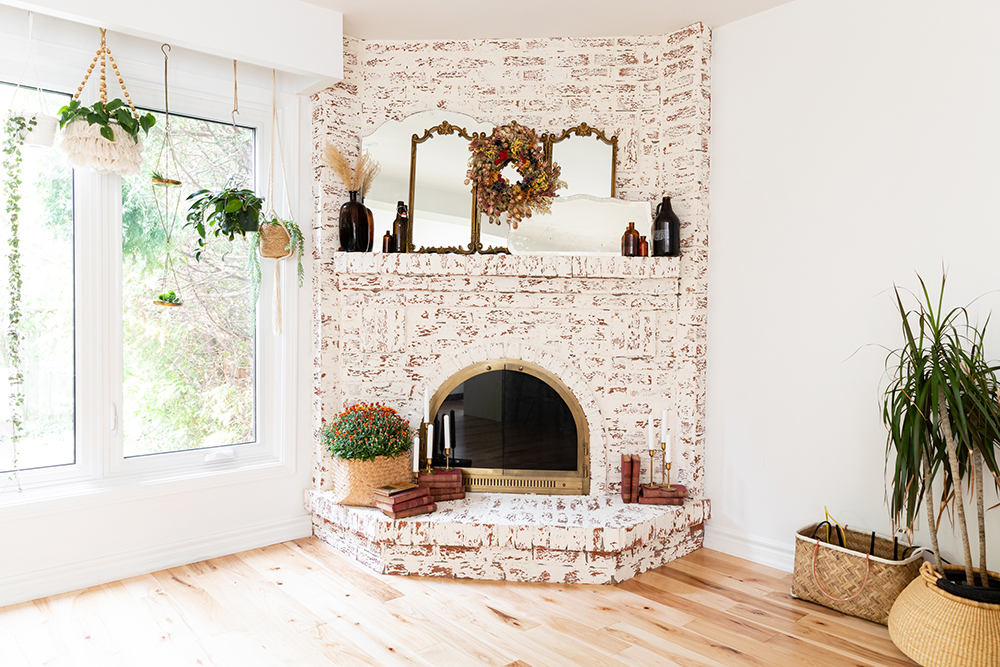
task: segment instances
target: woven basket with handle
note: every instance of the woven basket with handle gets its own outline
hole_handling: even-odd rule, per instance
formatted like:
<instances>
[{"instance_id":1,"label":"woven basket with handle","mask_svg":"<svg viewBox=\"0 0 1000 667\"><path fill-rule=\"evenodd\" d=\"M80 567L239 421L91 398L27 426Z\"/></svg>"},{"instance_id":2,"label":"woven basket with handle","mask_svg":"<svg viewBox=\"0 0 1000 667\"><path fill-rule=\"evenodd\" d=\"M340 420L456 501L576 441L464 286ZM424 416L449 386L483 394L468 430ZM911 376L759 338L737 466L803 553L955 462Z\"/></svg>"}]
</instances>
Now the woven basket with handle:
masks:
<instances>
[{"instance_id":1,"label":"woven basket with handle","mask_svg":"<svg viewBox=\"0 0 1000 667\"><path fill-rule=\"evenodd\" d=\"M283 259L290 256L294 252L290 247L290 235L283 225L266 223L261 225L259 230L260 236L260 253L263 258Z\"/></svg>"},{"instance_id":2,"label":"woven basket with handle","mask_svg":"<svg viewBox=\"0 0 1000 667\"><path fill-rule=\"evenodd\" d=\"M405 481L411 481L410 452L404 452L394 457L380 456L371 461L333 457L333 499L337 504L374 507L373 490L378 487Z\"/></svg>"},{"instance_id":3,"label":"woven basket with handle","mask_svg":"<svg viewBox=\"0 0 1000 667\"><path fill-rule=\"evenodd\" d=\"M873 554L868 554L872 544L872 534L848 529L844 531L844 546L840 546L835 527L830 533L832 544L826 541L826 531L822 529L813 537L814 532L820 524L813 524L798 531L796 537L792 595L848 614L883 624L887 623L889 612L896 598L918 575L922 559L922 549L908 552L905 559L902 545L898 550L897 557L893 557L894 545L892 539L875 535Z\"/></svg>"},{"instance_id":4,"label":"woven basket with handle","mask_svg":"<svg viewBox=\"0 0 1000 667\"><path fill-rule=\"evenodd\" d=\"M924 563L920 570L920 577L911 582L893 605L888 621L889 636L903 653L924 667L980 667L1000 665L1000 605L969 600L954 595L939 588L936 583L940 576L930 563ZM946 570L964 570L960 567L945 565ZM994 581L1000 577L997 573L989 572Z\"/></svg>"}]
</instances>

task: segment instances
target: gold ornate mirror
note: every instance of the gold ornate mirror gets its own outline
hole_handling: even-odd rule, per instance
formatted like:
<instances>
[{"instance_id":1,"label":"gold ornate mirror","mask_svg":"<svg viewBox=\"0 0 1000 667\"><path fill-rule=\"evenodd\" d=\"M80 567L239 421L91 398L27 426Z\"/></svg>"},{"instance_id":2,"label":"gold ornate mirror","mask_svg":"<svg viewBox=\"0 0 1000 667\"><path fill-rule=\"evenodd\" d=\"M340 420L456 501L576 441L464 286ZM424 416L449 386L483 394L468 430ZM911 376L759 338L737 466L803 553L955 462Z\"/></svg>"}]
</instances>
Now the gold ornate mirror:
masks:
<instances>
[{"instance_id":1,"label":"gold ornate mirror","mask_svg":"<svg viewBox=\"0 0 1000 667\"><path fill-rule=\"evenodd\" d=\"M615 197L616 189L617 135L607 138L604 131L591 127L586 123L582 123L578 126L566 129L559 134L548 134L544 137L547 158L556 162L561 168L561 179L567 183L567 187L558 192L563 197L580 194L598 197Z\"/></svg>"}]
</instances>

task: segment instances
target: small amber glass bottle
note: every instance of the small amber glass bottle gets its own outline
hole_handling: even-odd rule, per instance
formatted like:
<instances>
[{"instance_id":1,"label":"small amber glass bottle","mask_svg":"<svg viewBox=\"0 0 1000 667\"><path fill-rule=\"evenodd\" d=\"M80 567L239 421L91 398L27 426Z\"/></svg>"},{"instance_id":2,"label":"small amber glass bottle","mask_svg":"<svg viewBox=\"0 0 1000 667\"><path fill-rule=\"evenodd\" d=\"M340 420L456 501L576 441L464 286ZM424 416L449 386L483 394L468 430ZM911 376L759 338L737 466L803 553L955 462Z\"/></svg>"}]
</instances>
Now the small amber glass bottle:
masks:
<instances>
[{"instance_id":1,"label":"small amber glass bottle","mask_svg":"<svg viewBox=\"0 0 1000 667\"><path fill-rule=\"evenodd\" d=\"M649 257L649 244L646 236L641 236L639 241L638 250L638 256L645 257Z\"/></svg>"},{"instance_id":2,"label":"small amber glass bottle","mask_svg":"<svg viewBox=\"0 0 1000 667\"><path fill-rule=\"evenodd\" d=\"M387 230L383 237L382 242L382 253L390 253L394 251L394 238L392 234Z\"/></svg>"},{"instance_id":3,"label":"small amber glass bottle","mask_svg":"<svg viewBox=\"0 0 1000 667\"><path fill-rule=\"evenodd\" d=\"M636 256L639 251L639 234L635 227L635 222L629 222L628 226L622 238L622 256Z\"/></svg>"}]
</instances>

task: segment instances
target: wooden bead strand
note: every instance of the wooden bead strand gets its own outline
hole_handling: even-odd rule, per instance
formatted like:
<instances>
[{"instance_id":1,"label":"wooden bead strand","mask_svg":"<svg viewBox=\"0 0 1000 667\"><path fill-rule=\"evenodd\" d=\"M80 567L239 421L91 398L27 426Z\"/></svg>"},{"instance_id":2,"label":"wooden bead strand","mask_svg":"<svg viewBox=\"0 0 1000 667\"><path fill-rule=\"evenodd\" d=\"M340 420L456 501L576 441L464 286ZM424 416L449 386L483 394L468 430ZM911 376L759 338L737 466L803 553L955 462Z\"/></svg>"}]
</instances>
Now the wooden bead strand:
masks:
<instances>
[{"instance_id":1,"label":"wooden bead strand","mask_svg":"<svg viewBox=\"0 0 1000 667\"><path fill-rule=\"evenodd\" d=\"M85 86L99 61L101 65L100 78L100 101L104 106L107 102L106 65L109 60L134 118L138 119L138 113L124 83L122 75L106 42L106 29L99 28L101 35L101 42L92 62L73 99L79 99Z\"/></svg>"}]
</instances>

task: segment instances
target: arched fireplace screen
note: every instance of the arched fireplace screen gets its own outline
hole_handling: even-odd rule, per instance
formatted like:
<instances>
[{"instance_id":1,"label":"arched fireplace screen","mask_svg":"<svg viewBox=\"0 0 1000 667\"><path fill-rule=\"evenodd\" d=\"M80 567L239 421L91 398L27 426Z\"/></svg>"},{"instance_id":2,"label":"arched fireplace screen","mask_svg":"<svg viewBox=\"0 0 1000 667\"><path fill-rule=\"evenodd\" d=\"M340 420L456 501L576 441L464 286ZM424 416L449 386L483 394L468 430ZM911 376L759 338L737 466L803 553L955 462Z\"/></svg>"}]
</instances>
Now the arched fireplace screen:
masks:
<instances>
[{"instance_id":1,"label":"arched fireplace screen","mask_svg":"<svg viewBox=\"0 0 1000 667\"><path fill-rule=\"evenodd\" d=\"M509 358L475 364L454 375L438 389L431 402L431 414L435 416L435 466L444 466L444 415L450 416L452 466L462 468L466 490L519 493L584 494L589 492L588 430L582 409L572 393L557 377L537 365Z\"/></svg>"}]
</instances>

